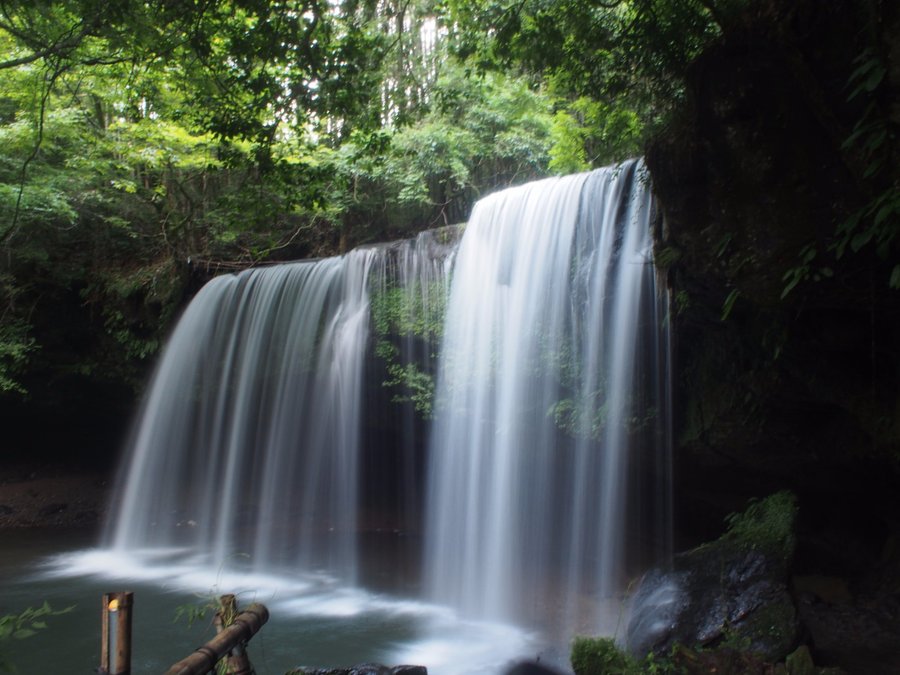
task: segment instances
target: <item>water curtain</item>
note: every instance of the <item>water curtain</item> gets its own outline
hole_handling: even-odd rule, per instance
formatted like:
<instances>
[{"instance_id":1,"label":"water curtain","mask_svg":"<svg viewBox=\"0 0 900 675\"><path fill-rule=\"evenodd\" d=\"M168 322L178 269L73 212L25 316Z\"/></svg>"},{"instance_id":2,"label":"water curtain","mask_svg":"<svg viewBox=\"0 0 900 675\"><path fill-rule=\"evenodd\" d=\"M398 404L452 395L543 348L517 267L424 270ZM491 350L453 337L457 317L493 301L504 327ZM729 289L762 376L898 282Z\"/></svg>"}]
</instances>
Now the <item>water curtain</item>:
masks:
<instances>
[{"instance_id":1,"label":"water curtain","mask_svg":"<svg viewBox=\"0 0 900 675\"><path fill-rule=\"evenodd\" d=\"M420 534L423 544L422 595L473 617L525 622L552 615L559 626L596 626L601 602L620 591L629 570L667 554L669 485L668 300L651 258L655 212L641 161L588 173L541 181L495 193L478 202L460 240L447 230L397 244L359 248L341 257L260 268L212 279L196 296L177 325L156 370L130 443L115 518L108 526L109 546L122 550L178 551L208 566L228 566L238 558L252 570L293 574L323 571L351 586L359 581L358 536L378 525Z\"/></svg>"}]
</instances>

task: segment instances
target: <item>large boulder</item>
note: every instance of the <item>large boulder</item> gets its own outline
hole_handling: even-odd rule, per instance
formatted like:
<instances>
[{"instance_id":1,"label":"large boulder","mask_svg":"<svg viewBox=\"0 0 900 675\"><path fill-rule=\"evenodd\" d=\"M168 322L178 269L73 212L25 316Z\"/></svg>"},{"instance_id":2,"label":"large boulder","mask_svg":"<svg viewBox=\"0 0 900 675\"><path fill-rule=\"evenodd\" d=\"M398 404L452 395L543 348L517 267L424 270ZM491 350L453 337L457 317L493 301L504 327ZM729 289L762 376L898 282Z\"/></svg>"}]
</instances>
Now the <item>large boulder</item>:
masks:
<instances>
[{"instance_id":1,"label":"large boulder","mask_svg":"<svg viewBox=\"0 0 900 675\"><path fill-rule=\"evenodd\" d=\"M796 609L788 589L788 572L795 545L793 528L796 515L795 497L789 492L780 492L764 500L753 503L741 514L731 517L728 531L717 540L676 556L670 569L654 569L645 575L632 599L626 635L627 650L640 657L648 653L668 654L676 644L690 647L719 648L752 653L770 663L783 660L798 643L799 623Z\"/></svg>"}]
</instances>

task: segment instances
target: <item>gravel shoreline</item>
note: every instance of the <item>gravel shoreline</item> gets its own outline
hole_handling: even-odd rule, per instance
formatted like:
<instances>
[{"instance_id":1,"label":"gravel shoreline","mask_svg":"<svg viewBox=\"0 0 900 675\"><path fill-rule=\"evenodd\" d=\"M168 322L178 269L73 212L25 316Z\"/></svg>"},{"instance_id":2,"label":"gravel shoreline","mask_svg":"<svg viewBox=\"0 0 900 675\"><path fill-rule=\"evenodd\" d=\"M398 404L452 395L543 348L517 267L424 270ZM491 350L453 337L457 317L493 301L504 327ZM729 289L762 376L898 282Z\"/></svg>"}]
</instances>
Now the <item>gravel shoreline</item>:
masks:
<instances>
[{"instance_id":1,"label":"gravel shoreline","mask_svg":"<svg viewBox=\"0 0 900 675\"><path fill-rule=\"evenodd\" d=\"M107 508L111 486L110 476L99 470L74 469L63 465L44 465L38 466L17 465L0 467L0 529L63 527L67 528L96 527L102 520Z\"/></svg>"}]
</instances>

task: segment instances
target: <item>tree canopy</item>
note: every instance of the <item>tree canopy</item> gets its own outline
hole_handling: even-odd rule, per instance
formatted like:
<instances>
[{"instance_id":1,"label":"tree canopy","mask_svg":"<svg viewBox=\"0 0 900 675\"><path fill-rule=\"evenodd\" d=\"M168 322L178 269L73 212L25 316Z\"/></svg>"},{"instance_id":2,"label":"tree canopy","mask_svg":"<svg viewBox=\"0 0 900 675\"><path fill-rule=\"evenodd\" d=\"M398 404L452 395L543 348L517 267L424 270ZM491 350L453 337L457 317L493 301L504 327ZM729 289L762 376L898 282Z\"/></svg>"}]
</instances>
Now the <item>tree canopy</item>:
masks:
<instances>
[{"instance_id":1,"label":"tree canopy","mask_svg":"<svg viewBox=\"0 0 900 675\"><path fill-rule=\"evenodd\" d=\"M24 366L88 372L141 380L140 362L153 355L197 268L231 268L266 261L334 253L361 242L464 219L472 201L488 189L556 172L580 170L638 153L643 121L634 109L592 97L560 76L548 79L523 60L517 69L488 68L461 36L470 35L485 49L495 27L481 20L499 11L488 3L393 0L329 2L314 0L195 0L175 4L164 0L1 0L0 9L0 238L4 254L0 268L0 390L25 392L26 386L17 375ZM65 306L79 329L63 336L46 323ZM506 44L507 54L527 49L528 33Z\"/></svg>"},{"instance_id":2,"label":"tree canopy","mask_svg":"<svg viewBox=\"0 0 900 675\"><path fill-rule=\"evenodd\" d=\"M28 385L16 374L52 363L53 368L141 380L141 364L155 352L170 320L202 270L232 269L262 262L332 254L364 242L403 236L425 227L463 220L473 200L491 189L553 173L580 171L639 154L647 135L659 131L684 96L688 64L709 44L738 29L749 14L773 13L777 2L750 3L742 0L209 0L0 0L0 343L0 391L23 391ZM848 143L860 145L878 182L870 203L836 233L836 252L895 242L896 186L884 130L889 110L878 102L885 77L882 52L873 47L854 72L855 95L874 104ZM49 318L65 315L70 323L65 345ZM809 266L799 265L785 284L804 279Z\"/></svg>"}]
</instances>

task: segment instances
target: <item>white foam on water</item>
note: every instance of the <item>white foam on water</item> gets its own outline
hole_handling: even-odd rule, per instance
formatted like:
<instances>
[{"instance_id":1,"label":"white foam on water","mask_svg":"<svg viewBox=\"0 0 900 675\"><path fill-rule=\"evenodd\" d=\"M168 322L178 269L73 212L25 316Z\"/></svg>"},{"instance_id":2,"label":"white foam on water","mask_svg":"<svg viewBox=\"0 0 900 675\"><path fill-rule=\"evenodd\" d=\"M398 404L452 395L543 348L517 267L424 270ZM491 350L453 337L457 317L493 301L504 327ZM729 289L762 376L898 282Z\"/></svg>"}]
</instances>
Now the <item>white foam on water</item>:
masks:
<instances>
[{"instance_id":1,"label":"white foam on water","mask_svg":"<svg viewBox=\"0 0 900 675\"><path fill-rule=\"evenodd\" d=\"M391 652L388 660L393 663L427 664L429 675L458 675L462 673L473 675L501 673L515 660L536 656L539 642L536 635L507 624L492 622L462 620L453 612L440 608L436 612L426 614L422 638L412 643L398 646Z\"/></svg>"},{"instance_id":2,"label":"white foam on water","mask_svg":"<svg viewBox=\"0 0 900 675\"><path fill-rule=\"evenodd\" d=\"M508 624L465 620L449 607L367 591L363 588L343 585L327 574L306 574L300 577L244 572L237 569L210 570L203 557L188 549L170 547L127 552L114 549L91 549L65 553L49 557L35 571L34 578L56 579L81 577L155 585L165 592L177 591L196 594L213 594L227 589L243 599L264 602L272 615L284 622L294 619L301 623L310 620L348 621L356 631L363 624L379 630L398 622L414 626L415 638L393 641L388 638L383 649L383 662L391 664L424 664L431 675L473 675L502 673L512 661L535 655L538 636Z\"/></svg>"}]
</instances>

